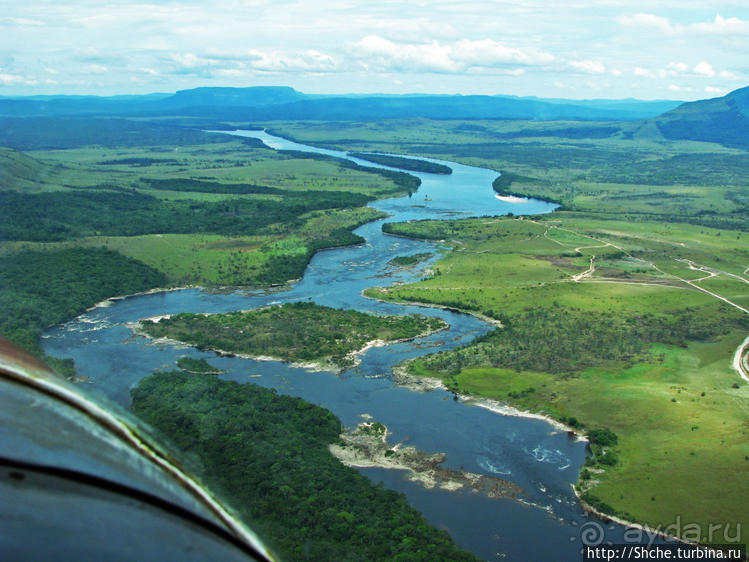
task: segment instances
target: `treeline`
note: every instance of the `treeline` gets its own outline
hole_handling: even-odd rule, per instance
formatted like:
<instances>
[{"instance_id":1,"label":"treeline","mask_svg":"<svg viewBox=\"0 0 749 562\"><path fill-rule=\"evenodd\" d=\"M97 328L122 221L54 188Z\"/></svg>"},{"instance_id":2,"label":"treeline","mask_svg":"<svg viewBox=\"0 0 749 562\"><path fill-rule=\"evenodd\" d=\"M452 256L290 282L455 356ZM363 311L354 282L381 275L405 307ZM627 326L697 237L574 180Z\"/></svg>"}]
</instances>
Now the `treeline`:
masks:
<instances>
[{"instance_id":1,"label":"treeline","mask_svg":"<svg viewBox=\"0 0 749 562\"><path fill-rule=\"evenodd\" d=\"M541 179L525 176L507 171L502 171L500 176L495 179L492 184L493 190L500 195L519 195L510 191L512 184L516 182L520 183L523 182L527 183L530 182L540 185L548 185L549 181ZM528 195L520 195L525 197Z\"/></svg>"},{"instance_id":2,"label":"treeline","mask_svg":"<svg viewBox=\"0 0 749 562\"><path fill-rule=\"evenodd\" d=\"M518 166L528 166L535 169L560 168L568 168L586 170L595 166L626 166L647 156L646 152L637 150L625 151L607 147L590 145L586 147L581 145L573 146L558 144L552 144L499 142L455 143L412 144L403 147L410 154L444 155L447 159L459 157L467 157L487 160L493 162L506 162Z\"/></svg>"},{"instance_id":3,"label":"treeline","mask_svg":"<svg viewBox=\"0 0 749 562\"><path fill-rule=\"evenodd\" d=\"M606 126L582 126L580 127L566 127L539 129L523 129L516 131L492 133L492 136L498 139L511 139L537 137L557 137L567 139L601 139L613 136L621 131L620 127Z\"/></svg>"},{"instance_id":4,"label":"treeline","mask_svg":"<svg viewBox=\"0 0 749 562\"><path fill-rule=\"evenodd\" d=\"M328 444L338 442L342 424L331 412L294 397L279 395L273 390L253 385L220 380L209 375L192 375L182 372L162 372L143 379L132 393L134 412L169 438L186 454L198 457L203 467L202 480L228 499L240 515L283 560L477 560L474 556L458 549L448 534L429 525L421 514L409 506L403 496L374 485L355 470L340 463L328 450Z\"/></svg>"},{"instance_id":5,"label":"treeline","mask_svg":"<svg viewBox=\"0 0 749 562\"><path fill-rule=\"evenodd\" d=\"M743 208L727 212L718 212L710 210L702 210L696 211L692 214L662 213L654 213L635 211L630 209L617 214L612 214L607 212L579 211L573 211L566 214L567 218L600 219L611 219L629 222L636 222L651 223L655 222L666 223L677 223L691 224L710 228L728 230L749 231L749 209ZM679 201L687 201L690 197L682 197ZM733 200L732 195L727 195L726 199Z\"/></svg>"},{"instance_id":6,"label":"treeline","mask_svg":"<svg viewBox=\"0 0 749 562\"><path fill-rule=\"evenodd\" d=\"M348 155L352 157L382 165L410 171L422 172L447 175L452 174L452 169L447 166L419 159L399 157L399 156L377 153L349 152Z\"/></svg>"},{"instance_id":7,"label":"treeline","mask_svg":"<svg viewBox=\"0 0 749 562\"><path fill-rule=\"evenodd\" d=\"M445 323L440 319L418 315L400 316L376 316L352 310L343 310L326 307L307 302L292 303L245 312L205 315L183 313L162 319L158 322L143 322L143 329L153 337L167 337L194 345L200 349L210 349L255 355L266 355L293 361L329 361L337 365L347 366L347 354L362 348L369 341L379 339L387 341L414 337L426 332L442 328Z\"/></svg>"},{"instance_id":8,"label":"treeline","mask_svg":"<svg viewBox=\"0 0 749 562\"><path fill-rule=\"evenodd\" d=\"M681 154L668 158L644 160L632 163L624 167L600 167L590 174L591 178L597 181L612 183L645 185L744 186L749 185L749 154L710 154Z\"/></svg>"},{"instance_id":9,"label":"treeline","mask_svg":"<svg viewBox=\"0 0 749 562\"><path fill-rule=\"evenodd\" d=\"M4 256L0 259L0 334L35 354L40 355L39 336L46 327L72 318L98 302L110 297L138 292L165 285L167 280L161 273L146 265L116 252L100 248L73 248L61 250L40 252L26 251ZM62 364L58 361L52 361L54 367L69 370L72 363Z\"/></svg>"},{"instance_id":10,"label":"treeline","mask_svg":"<svg viewBox=\"0 0 749 562\"><path fill-rule=\"evenodd\" d=\"M162 124L114 118L51 117L7 118L0 118L0 145L22 150L65 149L96 145L110 147L154 146L165 145L182 146L189 145L231 142L236 141L237 137L219 134L212 134L197 130Z\"/></svg>"},{"instance_id":11,"label":"treeline","mask_svg":"<svg viewBox=\"0 0 749 562\"><path fill-rule=\"evenodd\" d=\"M176 363L179 368L186 372L196 374L206 374L217 375L225 372L215 367L202 358L182 357L177 359Z\"/></svg>"},{"instance_id":12,"label":"treeline","mask_svg":"<svg viewBox=\"0 0 749 562\"><path fill-rule=\"evenodd\" d=\"M444 222L425 219L424 220L403 222L391 222L383 223L381 228L384 233L401 236L405 236L427 240L443 240L445 235L445 230L434 224Z\"/></svg>"},{"instance_id":13,"label":"treeline","mask_svg":"<svg viewBox=\"0 0 749 562\"><path fill-rule=\"evenodd\" d=\"M411 192L416 191L421 184L421 179L408 173L365 166L360 165L349 160L319 153L291 150L279 150L278 152L297 159L301 158L335 162L341 167L347 169L376 174L391 180L400 188L392 191L397 192L404 190Z\"/></svg>"},{"instance_id":14,"label":"treeline","mask_svg":"<svg viewBox=\"0 0 749 562\"><path fill-rule=\"evenodd\" d=\"M476 339L468 346L424 357L421 362L427 369L454 376L467 367L498 367L563 375L572 374L610 361L633 362L644 357L653 343L657 342L685 347L689 341L706 341L737 328L749 330L749 320L744 316L735 316L722 304L720 313L687 309L667 315L649 314L626 316L619 313L598 313L576 309L536 309L509 316L489 311L484 312L499 318L504 326Z\"/></svg>"},{"instance_id":15,"label":"treeline","mask_svg":"<svg viewBox=\"0 0 749 562\"><path fill-rule=\"evenodd\" d=\"M262 194L285 195L293 196L295 192L291 192L275 188L260 185L248 184L223 183L185 178L154 179L147 178L141 178L140 182L154 189L163 190L185 192L211 193L232 194Z\"/></svg>"},{"instance_id":16,"label":"treeline","mask_svg":"<svg viewBox=\"0 0 749 562\"><path fill-rule=\"evenodd\" d=\"M211 233L231 236L252 234L273 223L294 224L299 221L299 216L312 210L359 207L372 200L369 196L353 193L322 191L290 192L280 200L237 198L214 202L161 200L137 191L100 191L72 190L29 194L12 191L0 192L0 237L8 240L57 241L89 235L127 236L162 233Z\"/></svg>"},{"instance_id":17,"label":"treeline","mask_svg":"<svg viewBox=\"0 0 749 562\"><path fill-rule=\"evenodd\" d=\"M130 158L125 158L99 161L96 165L123 165L143 167L149 167L152 165L177 165L181 162L172 158L165 158L159 159L155 158L135 157Z\"/></svg>"},{"instance_id":18,"label":"treeline","mask_svg":"<svg viewBox=\"0 0 749 562\"><path fill-rule=\"evenodd\" d=\"M267 259L262 268L251 280L237 282L236 285L247 284L272 284L301 278L310 260L316 252L326 249L348 246L364 243L364 238L350 231L361 225L355 225L348 227L342 227L323 234L319 237L306 239L304 245L306 249L305 253L291 254L273 254ZM241 276L243 272L236 272Z\"/></svg>"}]
</instances>

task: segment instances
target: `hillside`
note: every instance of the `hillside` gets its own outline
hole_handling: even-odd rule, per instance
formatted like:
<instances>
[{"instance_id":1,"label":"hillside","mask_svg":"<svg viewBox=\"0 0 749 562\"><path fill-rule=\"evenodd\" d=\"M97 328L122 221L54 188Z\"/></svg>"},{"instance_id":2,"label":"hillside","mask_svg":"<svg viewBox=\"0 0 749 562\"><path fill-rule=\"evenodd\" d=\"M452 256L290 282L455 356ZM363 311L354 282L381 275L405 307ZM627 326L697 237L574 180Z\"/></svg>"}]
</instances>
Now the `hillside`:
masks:
<instances>
[{"instance_id":1,"label":"hillside","mask_svg":"<svg viewBox=\"0 0 749 562\"><path fill-rule=\"evenodd\" d=\"M0 147L0 191L11 189L24 189L33 191L41 179L50 174L50 167L35 159L23 153L13 149Z\"/></svg>"},{"instance_id":2,"label":"hillside","mask_svg":"<svg viewBox=\"0 0 749 562\"><path fill-rule=\"evenodd\" d=\"M730 93L723 97L685 103L674 109L646 122L642 128L655 125L663 137L670 140L689 140L715 142L731 147L749 149L749 86Z\"/></svg>"}]
</instances>

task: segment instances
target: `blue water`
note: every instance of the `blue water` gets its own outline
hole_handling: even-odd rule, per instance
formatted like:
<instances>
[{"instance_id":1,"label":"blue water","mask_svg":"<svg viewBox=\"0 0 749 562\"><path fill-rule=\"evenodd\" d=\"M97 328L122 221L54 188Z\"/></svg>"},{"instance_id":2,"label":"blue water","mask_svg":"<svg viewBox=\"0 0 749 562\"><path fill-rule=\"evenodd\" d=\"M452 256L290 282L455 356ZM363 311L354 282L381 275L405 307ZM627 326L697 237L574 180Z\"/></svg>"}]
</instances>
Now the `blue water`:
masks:
<instances>
[{"instance_id":1,"label":"blue water","mask_svg":"<svg viewBox=\"0 0 749 562\"><path fill-rule=\"evenodd\" d=\"M421 393L394 385L390 367L406 359L463 345L492 328L474 316L443 310L385 303L362 297L364 288L418 280L437 257L407 271L386 265L393 256L440 250L438 244L384 235L380 228L385 221L547 213L556 205L536 200L508 203L495 199L491 184L497 172L433 159L453 168L452 175L417 174L423 182L416 195L371 203L391 217L365 225L354 231L367 241L359 246L323 251L315 255L301 280L283 292L241 291L226 293L189 289L131 297L95 309L44 334L44 351L51 355L74 358L80 375L92 378L92 389L128 407L130 389L154 370L172 368L180 356L203 357L226 372L225 379L254 383L300 397L331 410L349 427L361 422L367 414L391 428L393 443L401 441L425 451L448 453L445 466L510 479L524 489L523 503L505 499L491 499L467 491L428 490L407 480L401 470L361 469L369 478L401 493L435 525L448 530L459 545L488 560L501 559L523 561L578 560L582 530L601 530L606 541L620 542L624 528L589 518L577 504L571 488L585 459L585 447L542 420L500 415L453 399L452 395L442 390ZM221 312L310 299L322 305L385 314L419 313L446 319L451 329L417 340L369 350L358 367L338 375L327 372L310 372L285 363L216 356L187 347L155 344L133 334L128 324L150 316L182 312ZM343 152L313 148L256 131L236 131L235 135L260 138L271 148L312 151L347 158Z\"/></svg>"}]
</instances>

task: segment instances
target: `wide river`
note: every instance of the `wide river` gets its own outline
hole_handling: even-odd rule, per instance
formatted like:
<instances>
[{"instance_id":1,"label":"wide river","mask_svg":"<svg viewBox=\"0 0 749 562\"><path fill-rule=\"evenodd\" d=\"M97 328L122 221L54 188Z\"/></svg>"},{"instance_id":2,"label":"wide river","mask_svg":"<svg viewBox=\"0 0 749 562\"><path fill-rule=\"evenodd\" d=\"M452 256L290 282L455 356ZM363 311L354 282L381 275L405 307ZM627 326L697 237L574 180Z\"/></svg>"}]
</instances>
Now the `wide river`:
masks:
<instances>
[{"instance_id":1,"label":"wide river","mask_svg":"<svg viewBox=\"0 0 749 562\"><path fill-rule=\"evenodd\" d=\"M571 488L586 457L585 446L543 420L499 414L489 409L454 400L446 391L417 392L395 385L390 368L405 359L464 345L492 328L473 316L444 310L384 303L362 297L364 288L418 280L430 263L409 270L395 269L386 263L395 256L438 251L438 244L383 235L382 222L551 212L556 206L536 199L510 203L496 199L491 186L497 172L436 160L453 168L452 175L417 173L423 183L414 196L375 201L372 206L389 214L389 218L364 225L355 231L367 241L361 245L316 253L301 280L283 292L248 291L224 292L189 289L130 297L93 310L44 334L44 350L51 355L74 358L80 375L92 378L92 389L127 407L130 401L130 389L155 370L172 368L179 356L204 357L226 372L223 378L275 388L280 392L298 396L333 411L348 427L358 424L366 414L387 425L392 432L391 443L402 442L428 452L447 452L445 466L512 480L524 490L524 502L488 498L472 492L426 489L406 479L403 471L361 469L369 478L401 493L433 524L448 531L460 546L487 560L546 561L580 561L581 539L621 543L624 528L587 516L577 502ZM440 317L449 322L450 329L422 339L368 350L358 367L339 375L326 372L312 372L284 363L221 357L186 347L156 345L133 334L127 324L149 316L182 312L222 312L304 300L328 306L382 314L418 313ZM345 153L304 146L258 131L236 131L235 135L260 138L271 148L313 151L350 159L370 167L375 165L348 157Z\"/></svg>"}]
</instances>

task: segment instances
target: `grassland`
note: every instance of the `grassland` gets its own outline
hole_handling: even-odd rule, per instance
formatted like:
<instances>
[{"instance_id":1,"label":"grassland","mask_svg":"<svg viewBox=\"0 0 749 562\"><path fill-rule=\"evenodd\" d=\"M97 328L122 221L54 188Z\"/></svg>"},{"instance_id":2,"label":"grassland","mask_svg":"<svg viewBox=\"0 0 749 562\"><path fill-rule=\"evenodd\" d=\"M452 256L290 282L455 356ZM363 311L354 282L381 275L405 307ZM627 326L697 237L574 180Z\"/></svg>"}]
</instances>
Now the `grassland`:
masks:
<instances>
[{"instance_id":1,"label":"grassland","mask_svg":"<svg viewBox=\"0 0 749 562\"><path fill-rule=\"evenodd\" d=\"M34 251L47 251L75 247L105 247L142 262L163 273L169 286L197 285L202 286L258 286L281 283L299 277L312 254L322 248L356 243L361 239L349 234L342 234L364 223L382 217L381 213L369 208L314 211L301 216L303 222L293 229L285 225L271 225L265 233L252 236L225 236L213 234L156 234L133 236L91 236L69 241L49 243L29 242L6 242L3 246L5 252ZM337 239L332 236L334 232L341 233Z\"/></svg>"},{"instance_id":2,"label":"grassland","mask_svg":"<svg viewBox=\"0 0 749 562\"><path fill-rule=\"evenodd\" d=\"M387 300L418 302L455 307L494 317L505 325L467 347L410 362L411 374L440 378L454 392L494 399L543 414L581 428L608 428L618 434L614 467L592 460L579 485L590 501L608 512L664 528L680 517L681 523L726 523L746 525L747 471L749 467L749 388L731 367L732 354L749 329L749 314L744 310L749 291L744 270L749 262L745 234L684 224L665 224L580 218L578 213L562 212L543 217L427 221L385 225L388 232L441 241L452 250L434 266L434 276L415 284L369 290L368 295Z\"/></svg>"},{"instance_id":3,"label":"grassland","mask_svg":"<svg viewBox=\"0 0 749 562\"><path fill-rule=\"evenodd\" d=\"M91 147L38 151L26 154L8 149L2 151L3 181L0 188L9 198L15 193L25 196L68 195L82 201L108 194L139 194L163 203L162 207L167 213L170 205L218 205L226 201L267 202L267 206L283 201L287 194L296 205L297 197L312 193L360 194L369 197L391 196L402 188L387 178L340 166L336 162L295 158L233 140L228 142L181 146L105 148ZM0 254L29 250L53 250L75 246L90 247L104 246L146 263L162 272L171 284L228 285L267 285L298 277L310 256L320 248L355 243L358 239L346 233L357 226L381 216L375 210L354 206L350 208L318 209L297 214L294 219L267 224L248 235L230 235L207 232L164 232L136 234L145 224L141 218L135 222L125 236L79 235L75 233L108 228L95 223L88 226L94 216L81 215L86 224L52 225L61 241L37 243L7 237L0 247ZM273 192L248 194L205 192L205 186L257 186ZM48 212L45 217L29 217L29 224L37 224L33 236L44 239L39 233L39 225L50 220ZM182 179L187 187L180 190L158 188L165 182L177 183ZM167 228L169 224L156 213L153 220ZM43 201L59 211L61 204L56 201ZM20 224L18 214L7 224ZM60 222L71 221L69 212ZM44 207L36 201L36 209Z\"/></svg>"}]
</instances>

